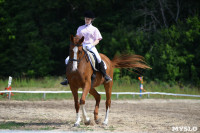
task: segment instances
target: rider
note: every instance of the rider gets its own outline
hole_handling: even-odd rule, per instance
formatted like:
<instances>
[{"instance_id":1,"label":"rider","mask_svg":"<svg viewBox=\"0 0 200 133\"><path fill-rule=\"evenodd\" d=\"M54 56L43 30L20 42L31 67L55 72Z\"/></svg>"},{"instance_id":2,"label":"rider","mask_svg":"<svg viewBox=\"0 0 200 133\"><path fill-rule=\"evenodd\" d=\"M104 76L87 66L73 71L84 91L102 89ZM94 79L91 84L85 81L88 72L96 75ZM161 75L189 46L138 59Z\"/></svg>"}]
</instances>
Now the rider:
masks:
<instances>
[{"instance_id":1,"label":"rider","mask_svg":"<svg viewBox=\"0 0 200 133\"><path fill-rule=\"evenodd\" d=\"M94 53L96 57L98 62L99 70L102 74L106 82L108 82L112 81L112 80L110 76L106 74L106 71L104 67L104 64L95 46L96 45L97 45L102 38L101 34L97 28L92 25L92 23L94 20L95 16L93 12L89 11L88 11L84 13L85 21L85 25L80 26L77 31L77 35L81 38L83 36L84 36L83 47L84 47L88 50L93 52ZM66 78L65 81L61 82L62 85L66 85L68 84L68 80ZM65 61L66 65L67 65L69 60L69 56L68 56Z\"/></svg>"}]
</instances>

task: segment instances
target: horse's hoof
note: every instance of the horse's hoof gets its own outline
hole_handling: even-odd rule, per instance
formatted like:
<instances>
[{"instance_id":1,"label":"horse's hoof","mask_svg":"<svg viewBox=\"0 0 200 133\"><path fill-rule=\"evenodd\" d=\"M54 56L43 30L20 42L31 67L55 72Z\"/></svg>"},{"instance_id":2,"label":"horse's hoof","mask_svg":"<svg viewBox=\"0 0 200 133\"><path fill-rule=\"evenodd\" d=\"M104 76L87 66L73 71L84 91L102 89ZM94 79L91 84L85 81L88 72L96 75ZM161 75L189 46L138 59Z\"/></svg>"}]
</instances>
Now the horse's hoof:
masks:
<instances>
[{"instance_id":1,"label":"horse's hoof","mask_svg":"<svg viewBox=\"0 0 200 133\"><path fill-rule=\"evenodd\" d=\"M76 123L75 123L73 127L79 127L81 125Z\"/></svg>"},{"instance_id":2,"label":"horse's hoof","mask_svg":"<svg viewBox=\"0 0 200 133\"><path fill-rule=\"evenodd\" d=\"M85 122L85 125L90 125L91 121L89 120Z\"/></svg>"},{"instance_id":3,"label":"horse's hoof","mask_svg":"<svg viewBox=\"0 0 200 133\"><path fill-rule=\"evenodd\" d=\"M96 122L94 123L99 124L101 121L101 119L98 119L94 121Z\"/></svg>"},{"instance_id":4,"label":"horse's hoof","mask_svg":"<svg viewBox=\"0 0 200 133\"><path fill-rule=\"evenodd\" d=\"M103 126L107 126L108 124L105 122L102 123Z\"/></svg>"}]
</instances>

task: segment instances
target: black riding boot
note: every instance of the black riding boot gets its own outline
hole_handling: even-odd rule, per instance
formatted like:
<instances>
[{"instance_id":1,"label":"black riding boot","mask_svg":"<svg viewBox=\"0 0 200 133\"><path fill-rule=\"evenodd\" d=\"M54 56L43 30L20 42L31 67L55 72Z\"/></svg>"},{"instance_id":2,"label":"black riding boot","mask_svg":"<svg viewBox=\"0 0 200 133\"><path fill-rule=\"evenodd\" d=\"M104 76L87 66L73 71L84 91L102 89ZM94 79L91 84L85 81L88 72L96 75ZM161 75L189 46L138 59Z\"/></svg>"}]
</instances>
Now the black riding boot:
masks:
<instances>
[{"instance_id":1,"label":"black riding boot","mask_svg":"<svg viewBox=\"0 0 200 133\"><path fill-rule=\"evenodd\" d=\"M68 85L69 83L67 79L67 77L66 77L63 82L59 83L62 85ZM67 69L67 64L66 66L66 71Z\"/></svg>"},{"instance_id":2,"label":"black riding boot","mask_svg":"<svg viewBox=\"0 0 200 133\"><path fill-rule=\"evenodd\" d=\"M64 79L64 81L59 84L63 85L68 85L68 80L66 79L68 78Z\"/></svg>"},{"instance_id":3,"label":"black riding boot","mask_svg":"<svg viewBox=\"0 0 200 133\"><path fill-rule=\"evenodd\" d=\"M113 80L112 79L109 75L106 74L106 70L105 70L103 61L102 60L99 64L99 70L102 74L106 82L107 83Z\"/></svg>"}]
</instances>

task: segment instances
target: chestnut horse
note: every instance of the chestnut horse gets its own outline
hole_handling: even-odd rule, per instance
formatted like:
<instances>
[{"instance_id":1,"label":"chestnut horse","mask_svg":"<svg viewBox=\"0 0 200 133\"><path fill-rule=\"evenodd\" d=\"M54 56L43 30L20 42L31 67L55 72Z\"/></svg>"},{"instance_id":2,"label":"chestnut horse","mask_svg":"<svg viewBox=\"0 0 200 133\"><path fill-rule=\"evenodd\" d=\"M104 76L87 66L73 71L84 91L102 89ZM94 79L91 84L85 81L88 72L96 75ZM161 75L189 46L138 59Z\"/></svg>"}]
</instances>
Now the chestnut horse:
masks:
<instances>
[{"instance_id":1,"label":"chestnut horse","mask_svg":"<svg viewBox=\"0 0 200 133\"><path fill-rule=\"evenodd\" d=\"M109 111L111 104L111 95L113 83L113 81L106 83L100 72L96 72L96 77L93 81L93 84L91 78L91 77L93 73L93 69L91 65L87 55L84 49L83 50L82 42L84 41L84 37L81 38L81 39L77 36L73 37L71 34L70 39L71 43L70 45L69 58L70 58L66 68L66 75L69 82L70 88L72 92L74 98L76 113L76 121L74 125L75 126L79 126L81 120L80 116L79 109L81 106L84 122L86 124L90 124L90 120L88 116L87 115L85 108L85 104L86 96L87 96L89 92L95 98L96 102L95 108L94 111L94 119L97 124L99 123L98 115L98 111L101 98L101 95L94 88L102 84L103 84L105 89L106 95L106 112L105 119L103 123L103 124L107 125L108 123L108 119ZM112 61L106 56L102 54L100 54L101 58L105 62L107 66L107 70L106 71L108 75L112 78L113 78L113 69L116 68L136 68L134 69L140 68L145 69L150 68L150 67L146 65L144 61L142 56L136 55L125 55L117 57L115 57ZM78 89L82 87L82 95L79 103L78 96ZM92 87L91 89L91 85L92 83Z\"/></svg>"}]
</instances>

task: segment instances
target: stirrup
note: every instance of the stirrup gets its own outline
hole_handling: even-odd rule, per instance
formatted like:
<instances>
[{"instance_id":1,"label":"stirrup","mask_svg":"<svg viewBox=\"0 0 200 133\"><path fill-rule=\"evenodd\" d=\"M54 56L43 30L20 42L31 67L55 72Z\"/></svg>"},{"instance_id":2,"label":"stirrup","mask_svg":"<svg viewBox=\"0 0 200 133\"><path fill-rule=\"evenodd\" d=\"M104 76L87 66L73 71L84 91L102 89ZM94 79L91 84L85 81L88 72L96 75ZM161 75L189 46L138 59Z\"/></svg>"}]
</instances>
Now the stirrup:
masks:
<instances>
[{"instance_id":1,"label":"stirrup","mask_svg":"<svg viewBox=\"0 0 200 133\"><path fill-rule=\"evenodd\" d=\"M105 78L106 83L108 83L112 81L112 78L110 76L106 75L105 74L104 80Z\"/></svg>"},{"instance_id":2,"label":"stirrup","mask_svg":"<svg viewBox=\"0 0 200 133\"><path fill-rule=\"evenodd\" d=\"M63 85L68 85L68 80L66 78L64 81L59 84Z\"/></svg>"}]
</instances>

